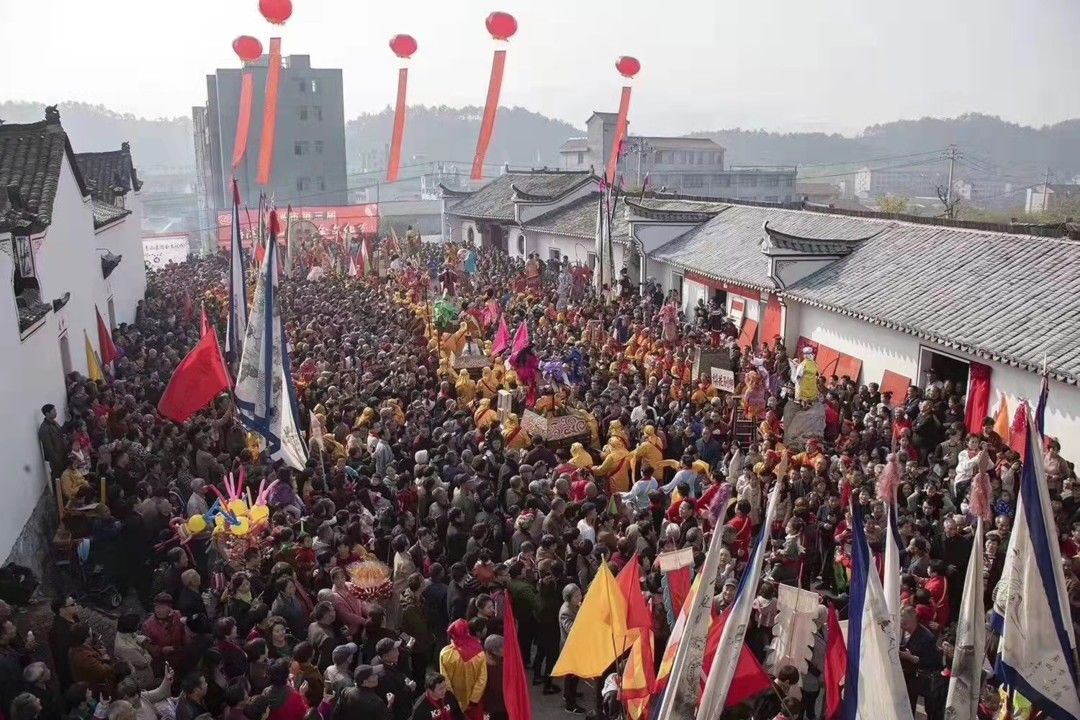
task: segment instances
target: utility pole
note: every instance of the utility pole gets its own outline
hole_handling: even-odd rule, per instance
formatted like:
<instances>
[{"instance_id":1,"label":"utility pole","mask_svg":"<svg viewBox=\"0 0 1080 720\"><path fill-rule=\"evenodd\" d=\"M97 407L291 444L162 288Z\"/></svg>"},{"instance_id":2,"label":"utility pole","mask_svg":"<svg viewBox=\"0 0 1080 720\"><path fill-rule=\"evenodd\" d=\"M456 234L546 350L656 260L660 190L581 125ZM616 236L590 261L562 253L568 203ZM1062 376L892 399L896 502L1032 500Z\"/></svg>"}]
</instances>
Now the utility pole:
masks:
<instances>
[{"instance_id":1,"label":"utility pole","mask_svg":"<svg viewBox=\"0 0 1080 720\"><path fill-rule=\"evenodd\" d=\"M1049 183L1050 175L1050 169L1048 166L1045 172L1042 197L1042 212L1045 213L1048 208Z\"/></svg>"},{"instance_id":2,"label":"utility pole","mask_svg":"<svg viewBox=\"0 0 1080 720\"><path fill-rule=\"evenodd\" d=\"M947 215L950 219L954 218L953 194L954 172L954 168L958 153L956 145L950 144L947 149L947 156L949 160L948 185L946 191L946 198L945 202Z\"/></svg>"}]
</instances>

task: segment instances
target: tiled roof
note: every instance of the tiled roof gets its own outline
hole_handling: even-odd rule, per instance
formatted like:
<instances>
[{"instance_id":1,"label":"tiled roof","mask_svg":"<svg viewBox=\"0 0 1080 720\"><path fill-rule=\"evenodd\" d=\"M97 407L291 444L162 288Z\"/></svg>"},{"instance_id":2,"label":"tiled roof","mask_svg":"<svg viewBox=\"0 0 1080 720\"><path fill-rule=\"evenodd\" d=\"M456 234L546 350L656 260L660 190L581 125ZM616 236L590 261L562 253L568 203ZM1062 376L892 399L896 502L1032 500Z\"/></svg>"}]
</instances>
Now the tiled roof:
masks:
<instances>
[{"instance_id":1,"label":"tiled roof","mask_svg":"<svg viewBox=\"0 0 1080 720\"><path fill-rule=\"evenodd\" d=\"M536 170L521 172L508 172L498 177L469 195L455 202L447 211L451 214L462 217L508 221L514 221L514 205L513 200L514 188L531 196L542 197L556 197L575 187L590 176L589 172L575 172L548 170Z\"/></svg>"},{"instance_id":2,"label":"tiled roof","mask_svg":"<svg viewBox=\"0 0 1080 720\"><path fill-rule=\"evenodd\" d=\"M95 198L92 200L91 205L95 230L101 228L130 214L131 210L118 207L112 203L102 201Z\"/></svg>"},{"instance_id":3,"label":"tiled roof","mask_svg":"<svg viewBox=\"0 0 1080 720\"><path fill-rule=\"evenodd\" d=\"M596 234L597 210L599 193L595 192L542 215L525 224L527 229L551 234L593 240ZM623 198L618 198L614 212L612 228L612 241L621 244L629 244L629 225L625 216Z\"/></svg>"},{"instance_id":4,"label":"tiled roof","mask_svg":"<svg viewBox=\"0 0 1080 720\"><path fill-rule=\"evenodd\" d=\"M129 144L125 141L119 150L100 152L77 153L75 157L79 167L82 172L88 188L94 198L111 203L115 194L122 195L133 189L138 191L142 185L133 166Z\"/></svg>"},{"instance_id":5,"label":"tiled roof","mask_svg":"<svg viewBox=\"0 0 1080 720\"><path fill-rule=\"evenodd\" d=\"M849 254L785 289L785 297L896 330L969 354L1038 372L1045 356L1048 370L1061 382L1080 383L1080 242L1060 236L1064 228L1032 226L1026 234L869 214L859 216L821 210L733 203L716 217L659 248L650 257L715 279L775 291L761 245L767 230L812 246L842 243L853 247Z\"/></svg>"},{"instance_id":6,"label":"tiled roof","mask_svg":"<svg viewBox=\"0 0 1080 720\"><path fill-rule=\"evenodd\" d=\"M729 205L711 220L667 243L651 254L654 259L688 270L698 272L714 279L764 289L772 288L773 284L768 274L768 259L761 251L760 246L764 235L762 227L772 208L744 205Z\"/></svg>"},{"instance_id":7,"label":"tiled roof","mask_svg":"<svg viewBox=\"0 0 1080 720\"><path fill-rule=\"evenodd\" d=\"M1080 382L1080 249L1080 242L1064 239L894 222L844 258L788 288L786 295L807 303L852 316L979 356L1034 371L1040 370L1045 355L1048 369L1064 382ZM882 221L863 220L864 224L882 226Z\"/></svg>"},{"instance_id":8,"label":"tiled roof","mask_svg":"<svg viewBox=\"0 0 1080 720\"><path fill-rule=\"evenodd\" d=\"M574 137L566 140L560 147L560 152L588 151L588 139L585 137Z\"/></svg>"},{"instance_id":9,"label":"tiled roof","mask_svg":"<svg viewBox=\"0 0 1080 720\"><path fill-rule=\"evenodd\" d=\"M75 162L68 138L60 123L59 114L54 108L47 108L45 121L27 124L0 124L0 189L8 190L0 217L0 233L17 229L39 232L51 223L53 204L57 190L61 166L66 152L80 188L86 189L79 169Z\"/></svg>"}]
</instances>

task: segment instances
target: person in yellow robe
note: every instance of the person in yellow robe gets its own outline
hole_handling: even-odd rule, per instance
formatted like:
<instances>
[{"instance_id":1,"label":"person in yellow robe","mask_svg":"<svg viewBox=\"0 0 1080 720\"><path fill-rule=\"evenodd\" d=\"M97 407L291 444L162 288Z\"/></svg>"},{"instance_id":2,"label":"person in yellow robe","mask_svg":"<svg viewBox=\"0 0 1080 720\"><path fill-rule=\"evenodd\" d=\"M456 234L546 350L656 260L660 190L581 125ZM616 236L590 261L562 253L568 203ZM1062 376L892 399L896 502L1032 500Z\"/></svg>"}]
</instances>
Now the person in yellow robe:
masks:
<instances>
[{"instance_id":1,"label":"person in yellow robe","mask_svg":"<svg viewBox=\"0 0 1080 720\"><path fill-rule=\"evenodd\" d=\"M499 383L495 380L492 368L484 367L481 372L481 378L474 387L475 391L483 398L490 400L496 396L499 389Z\"/></svg>"},{"instance_id":2,"label":"person in yellow robe","mask_svg":"<svg viewBox=\"0 0 1080 720\"><path fill-rule=\"evenodd\" d=\"M493 425L498 422L498 417L497 412L491 409L491 400L484 398L480 400L474 413L474 421L477 429L485 432Z\"/></svg>"},{"instance_id":3,"label":"person in yellow robe","mask_svg":"<svg viewBox=\"0 0 1080 720\"><path fill-rule=\"evenodd\" d=\"M527 448L531 443L531 436L522 426L516 413L510 413L507 417L503 424L502 433L505 447L511 449L516 449L521 450Z\"/></svg>"},{"instance_id":4,"label":"person in yellow robe","mask_svg":"<svg viewBox=\"0 0 1080 720\"><path fill-rule=\"evenodd\" d=\"M470 377L468 371L463 369L458 373L458 377L455 383L455 388L459 402L464 405L471 405L475 399L477 394L477 385Z\"/></svg>"},{"instance_id":5,"label":"person in yellow robe","mask_svg":"<svg viewBox=\"0 0 1080 720\"><path fill-rule=\"evenodd\" d=\"M618 436L613 435L609 440L602 463L591 470L595 476L608 478L611 492L628 493L630 486L631 464L631 454L623 440Z\"/></svg>"},{"instance_id":6,"label":"person in yellow robe","mask_svg":"<svg viewBox=\"0 0 1080 720\"><path fill-rule=\"evenodd\" d=\"M799 363L795 371L796 389L796 400L805 404L811 404L817 401L819 393L818 382L819 370L813 355L813 350L808 347L803 347L803 359Z\"/></svg>"},{"instance_id":7,"label":"person in yellow robe","mask_svg":"<svg viewBox=\"0 0 1080 720\"><path fill-rule=\"evenodd\" d=\"M495 359L492 368L492 378L496 385L503 386L507 369L506 371L505 361L501 357Z\"/></svg>"},{"instance_id":8,"label":"person in yellow robe","mask_svg":"<svg viewBox=\"0 0 1080 720\"><path fill-rule=\"evenodd\" d=\"M447 630L450 643L439 654L439 671L446 679L463 712L470 718L469 711L481 702L487 682L487 659L480 641L471 635L467 621L460 619L449 625Z\"/></svg>"},{"instance_id":9,"label":"person in yellow robe","mask_svg":"<svg viewBox=\"0 0 1080 720\"><path fill-rule=\"evenodd\" d=\"M625 428L620 420L616 419L610 422L608 431L609 437L618 437L621 441L624 447L629 447L629 436Z\"/></svg>"},{"instance_id":10,"label":"person in yellow robe","mask_svg":"<svg viewBox=\"0 0 1080 720\"><path fill-rule=\"evenodd\" d=\"M466 323L462 322L454 333L446 337L442 342L442 350L447 354L451 354L460 355L465 347L466 341L466 336L468 332L468 327Z\"/></svg>"},{"instance_id":11,"label":"person in yellow robe","mask_svg":"<svg viewBox=\"0 0 1080 720\"><path fill-rule=\"evenodd\" d=\"M580 442L574 442L570 447L571 456L570 463L580 469L590 468L593 464L593 459L591 455Z\"/></svg>"}]
</instances>

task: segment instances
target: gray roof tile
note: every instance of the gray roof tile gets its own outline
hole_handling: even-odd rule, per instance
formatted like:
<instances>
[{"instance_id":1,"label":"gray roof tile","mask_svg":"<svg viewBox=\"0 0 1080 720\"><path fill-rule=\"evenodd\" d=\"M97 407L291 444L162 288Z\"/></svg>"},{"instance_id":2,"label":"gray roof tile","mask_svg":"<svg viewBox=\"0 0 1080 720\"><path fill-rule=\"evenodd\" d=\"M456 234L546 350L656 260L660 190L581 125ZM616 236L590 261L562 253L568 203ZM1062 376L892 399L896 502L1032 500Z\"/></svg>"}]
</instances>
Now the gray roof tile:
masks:
<instances>
[{"instance_id":1,"label":"gray roof tile","mask_svg":"<svg viewBox=\"0 0 1080 720\"><path fill-rule=\"evenodd\" d=\"M495 179L464 198L455 201L447 210L454 216L507 221L514 221L513 186L530 195L545 197L556 197L576 186L592 174L588 172L576 172L549 170L539 170L522 172L509 172Z\"/></svg>"},{"instance_id":2,"label":"gray roof tile","mask_svg":"<svg viewBox=\"0 0 1080 720\"><path fill-rule=\"evenodd\" d=\"M594 192L562 207L539 216L526 224L527 229L558 235L594 240L596 232L598 192ZM629 225L625 216L623 201L621 196L617 201L613 216L612 241L626 245L629 241Z\"/></svg>"}]
</instances>

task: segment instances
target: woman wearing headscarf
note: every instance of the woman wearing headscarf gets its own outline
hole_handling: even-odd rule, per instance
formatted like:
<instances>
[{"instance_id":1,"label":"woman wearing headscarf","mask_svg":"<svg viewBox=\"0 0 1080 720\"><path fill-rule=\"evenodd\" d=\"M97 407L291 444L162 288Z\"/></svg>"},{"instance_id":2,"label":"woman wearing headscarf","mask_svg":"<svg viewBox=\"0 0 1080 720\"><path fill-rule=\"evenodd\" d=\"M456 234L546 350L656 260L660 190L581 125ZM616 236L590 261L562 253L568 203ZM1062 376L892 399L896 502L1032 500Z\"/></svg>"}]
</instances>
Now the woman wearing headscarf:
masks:
<instances>
[{"instance_id":1,"label":"woman wearing headscarf","mask_svg":"<svg viewBox=\"0 0 1080 720\"><path fill-rule=\"evenodd\" d=\"M487 680L487 660L480 641L471 634L469 625L466 621L458 619L447 628L450 642L440 653L439 664L440 673L446 677L465 715L472 720L480 720L483 715L481 703Z\"/></svg>"}]
</instances>

